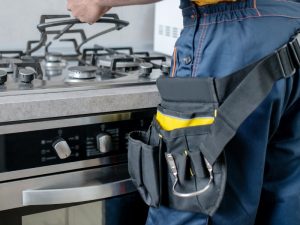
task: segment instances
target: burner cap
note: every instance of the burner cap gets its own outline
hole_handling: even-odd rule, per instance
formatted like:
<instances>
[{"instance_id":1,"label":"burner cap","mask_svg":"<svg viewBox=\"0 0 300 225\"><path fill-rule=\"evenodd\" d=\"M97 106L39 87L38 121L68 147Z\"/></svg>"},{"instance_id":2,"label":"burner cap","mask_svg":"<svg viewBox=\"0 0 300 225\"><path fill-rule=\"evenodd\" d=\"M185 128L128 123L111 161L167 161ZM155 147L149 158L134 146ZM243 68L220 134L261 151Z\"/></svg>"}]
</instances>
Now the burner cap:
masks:
<instances>
[{"instance_id":1,"label":"burner cap","mask_svg":"<svg viewBox=\"0 0 300 225\"><path fill-rule=\"evenodd\" d=\"M151 63L143 62L145 63L141 63L139 67L140 71L143 75L148 75L152 72L153 66L153 64Z\"/></svg>"},{"instance_id":2,"label":"burner cap","mask_svg":"<svg viewBox=\"0 0 300 225\"><path fill-rule=\"evenodd\" d=\"M34 73L36 72L32 69L26 68L21 68L19 71L19 75L24 76L28 76L36 74Z\"/></svg>"},{"instance_id":3,"label":"burner cap","mask_svg":"<svg viewBox=\"0 0 300 225\"><path fill-rule=\"evenodd\" d=\"M28 83L30 83L33 79L34 81L35 74L36 76L36 71L32 69L28 68L22 68L19 70L19 74L18 74L21 80L21 82Z\"/></svg>"},{"instance_id":4,"label":"burner cap","mask_svg":"<svg viewBox=\"0 0 300 225\"><path fill-rule=\"evenodd\" d=\"M93 66L76 66L68 68L69 73L69 77L71 78L80 79L92 79L96 77L96 75L97 67Z\"/></svg>"},{"instance_id":5,"label":"burner cap","mask_svg":"<svg viewBox=\"0 0 300 225\"><path fill-rule=\"evenodd\" d=\"M60 62L62 59L62 55L61 53L57 53L53 52L51 53L47 53L46 57L46 61L49 62Z\"/></svg>"}]
</instances>

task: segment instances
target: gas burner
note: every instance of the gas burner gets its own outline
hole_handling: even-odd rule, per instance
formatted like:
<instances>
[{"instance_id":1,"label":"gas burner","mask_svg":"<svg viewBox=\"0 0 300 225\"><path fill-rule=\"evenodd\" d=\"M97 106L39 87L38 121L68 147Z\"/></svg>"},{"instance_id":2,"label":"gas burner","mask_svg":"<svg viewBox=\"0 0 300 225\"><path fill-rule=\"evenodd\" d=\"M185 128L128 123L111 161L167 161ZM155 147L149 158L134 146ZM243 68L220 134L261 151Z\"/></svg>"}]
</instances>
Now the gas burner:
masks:
<instances>
[{"instance_id":1,"label":"gas burner","mask_svg":"<svg viewBox=\"0 0 300 225\"><path fill-rule=\"evenodd\" d=\"M82 80L90 79L94 79L96 76L97 67L93 66L76 66L68 68L68 74L69 78L74 79L80 79L78 80L84 79Z\"/></svg>"},{"instance_id":2,"label":"gas burner","mask_svg":"<svg viewBox=\"0 0 300 225\"><path fill-rule=\"evenodd\" d=\"M115 68L119 70L122 69L135 69L139 67L139 62L137 62L131 57L130 57L123 55L119 54L121 55L113 55L101 56L97 57L97 66L102 67L110 68L112 67L112 63L113 61L117 61Z\"/></svg>"},{"instance_id":3,"label":"gas burner","mask_svg":"<svg viewBox=\"0 0 300 225\"><path fill-rule=\"evenodd\" d=\"M47 55L45 57L46 61L49 62L61 62L62 58L62 54L60 53L50 52L52 53L47 53Z\"/></svg>"},{"instance_id":4,"label":"gas burner","mask_svg":"<svg viewBox=\"0 0 300 225\"><path fill-rule=\"evenodd\" d=\"M45 72L47 77L59 76L62 72L65 67L66 67L67 63L67 62L64 58L63 60L63 55L60 53L50 52L52 53L47 53L45 57Z\"/></svg>"},{"instance_id":5,"label":"gas burner","mask_svg":"<svg viewBox=\"0 0 300 225\"><path fill-rule=\"evenodd\" d=\"M29 83L35 78L41 80L43 79L43 72L41 66L41 65L38 61L32 62L23 61L19 63L13 63L13 77L15 78L19 78L22 82L26 83L30 82Z\"/></svg>"},{"instance_id":6,"label":"gas burner","mask_svg":"<svg viewBox=\"0 0 300 225\"><path fill-rule=\"evenodd\" d=\"M153 69L153 65L152 63L144 62L145 63L140 63L139 68L139 70L142 76L149 76L151 73Z\"/></svg>"},{"instance_id":7,"label":"gas burner","mask_svg":"<svg viewBox=\"0 0 300 225\"><path fill-rule=\"evenodd\" d=\"M64 60L62 54L58 53L47 53L47 55L45 57L45 65L46 73L51 75L60 74L63 69L64 68L65 68L67 64L66 60Z\"/></svg>"},{"instance_id":8,"label":"gas burner","mask_svg":"<svg viewBox=\"0 0 300 225\"><path fill-rule=\"evenodd\" d=\"M31 82L36 76L37 75L35 70L31 68L20 68L18 72L18 76L21 82L26 83L31 83Z\"/></svg>"}]
</instances>

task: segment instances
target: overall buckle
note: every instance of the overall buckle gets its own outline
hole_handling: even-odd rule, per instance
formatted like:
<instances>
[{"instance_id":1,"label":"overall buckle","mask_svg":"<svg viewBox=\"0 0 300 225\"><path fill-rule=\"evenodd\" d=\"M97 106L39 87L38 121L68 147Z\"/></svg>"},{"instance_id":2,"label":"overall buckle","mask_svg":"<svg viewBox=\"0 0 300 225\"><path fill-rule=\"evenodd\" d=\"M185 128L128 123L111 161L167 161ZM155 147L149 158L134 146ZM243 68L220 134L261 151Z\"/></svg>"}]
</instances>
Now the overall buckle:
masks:
<instances>
[{"instance_id":1,"label":"overall buckle","mask_svg":"<svg viewBox=\"0 0 300 225\"><path fill-rule=\"evenodd\" d=\"M299 68L300 66L300 31L299 29L295 35L294 35L289 43L290 51L291 54L294 62L297 67Z\"/></svg>"},{"instance_id":2,"label":"overall buckle","mask_svg":"<svg viewBox=\"0 0 300 225\"><path fill-rule=\"evenodd\" d=\"M280 48L276 51L276 55L281 72L282 76L282 78L288 78L294 75L296 71L296 68L293 61L294 61L294 56L290 55L293 54L289 49L286 43L285 45Z\"/></svg>"}]
</instances>

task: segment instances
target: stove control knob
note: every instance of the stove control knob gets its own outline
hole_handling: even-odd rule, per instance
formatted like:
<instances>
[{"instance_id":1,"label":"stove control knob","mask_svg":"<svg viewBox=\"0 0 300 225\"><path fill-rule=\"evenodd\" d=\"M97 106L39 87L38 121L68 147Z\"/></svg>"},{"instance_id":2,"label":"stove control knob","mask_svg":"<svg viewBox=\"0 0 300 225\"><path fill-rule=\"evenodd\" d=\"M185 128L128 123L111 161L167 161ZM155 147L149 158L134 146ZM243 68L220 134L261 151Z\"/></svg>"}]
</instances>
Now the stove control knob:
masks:
<instances>
[{"instance_id":1,"label":"stove control knob","mask_svg":"<svg viewBox=\"0 0 300 225\"><path fill-rule=\"evenodd\" d=\"M68 158L71 154L71 151L69 146L65 140L61 138L59 138L55 141L54 141L52 145L60 159L64 159Z\"/></svg>"},{"instance_id":2,"label":"stove control knob","mask_svg":"<svg viewBox=\"0 0 300 225\"><path fill-rule=\"evenodd\" d=\"M153 68L153 64L145 62L146 63L142 63L139 65L139 69L142 75L146 75L147 76L151 74Z\"/></svg>"},{"instance_id":3,"label":"stove control knob","mask_svg":"<svg viewBox=\"0 0 300 225\"><path fill-rule=\"evenodd\" d=\"M162 71L164 75L169 75L171 66L170 65L168 62L162 62L161 67L161 71Z\"/></svg>"},{"instance_id":4,"label":"stove control knob","mask_svg":"<svg viewBox=\"0 0 300 225\"><path fill-rule=\"evenodd\" d=\"M0 70L0 85L3 85L7 80L7 72L3 70Z\"/></svg>"},{"instance_id":5,"label":"stove control knob","mask_svg":"<svg viewBox=\"0 0 300 225\"><path fill-rule=\"evenodd\" d=\"M99 134L98 134L96 138L97 142L97 148L101 153L105 153L110 152L113 150L112 138L110 134L104 132Z\"/></svg>"},{"instance_id":6,"label":"stove control knob","mask_svg":"<svg viewBox=\"0 0 300 225\"><path fill-rule=\"evenodd\" d=\"M21 81L21 82L26 83L31 83L32 79L33 81L36 75L36 71L32 69L30 69L23 68L19 70L19 77Z\"/></svg>"}]
</instances>

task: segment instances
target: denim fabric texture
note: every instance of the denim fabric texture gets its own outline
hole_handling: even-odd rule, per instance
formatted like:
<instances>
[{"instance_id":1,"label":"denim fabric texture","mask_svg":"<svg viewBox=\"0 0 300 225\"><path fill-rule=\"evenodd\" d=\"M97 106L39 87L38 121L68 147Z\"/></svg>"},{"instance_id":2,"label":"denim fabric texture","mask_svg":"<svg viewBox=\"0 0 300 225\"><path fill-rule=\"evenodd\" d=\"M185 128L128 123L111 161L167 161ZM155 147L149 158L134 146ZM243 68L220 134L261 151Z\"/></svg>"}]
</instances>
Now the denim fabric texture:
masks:
<instances>
[{"instance_id":1,"label":"denim fabric texture","mask_svg":"<svg viewBox=\"0 0 300 225\"><path fill-rule=\"evenodd\" d=\"M150 208L147 221L147 225L257 225L300 225L300 219L300 87L299 70L294 77L278 81L274 86L271 93L240 127L236 135L226 147L225 152L228 165L228 178L224 198L219 209L212 218L200 214L173 210L165 207L155 208ZM223 77L252 63L264 57L288 42L289 38L300 28L300 2L280 0L248 0L197 7L188 0L181 0L180 6L182 10L184 28L175 46L174 57L172 67L173 76L182 77Z\"/></svg>"}]
</instances>

